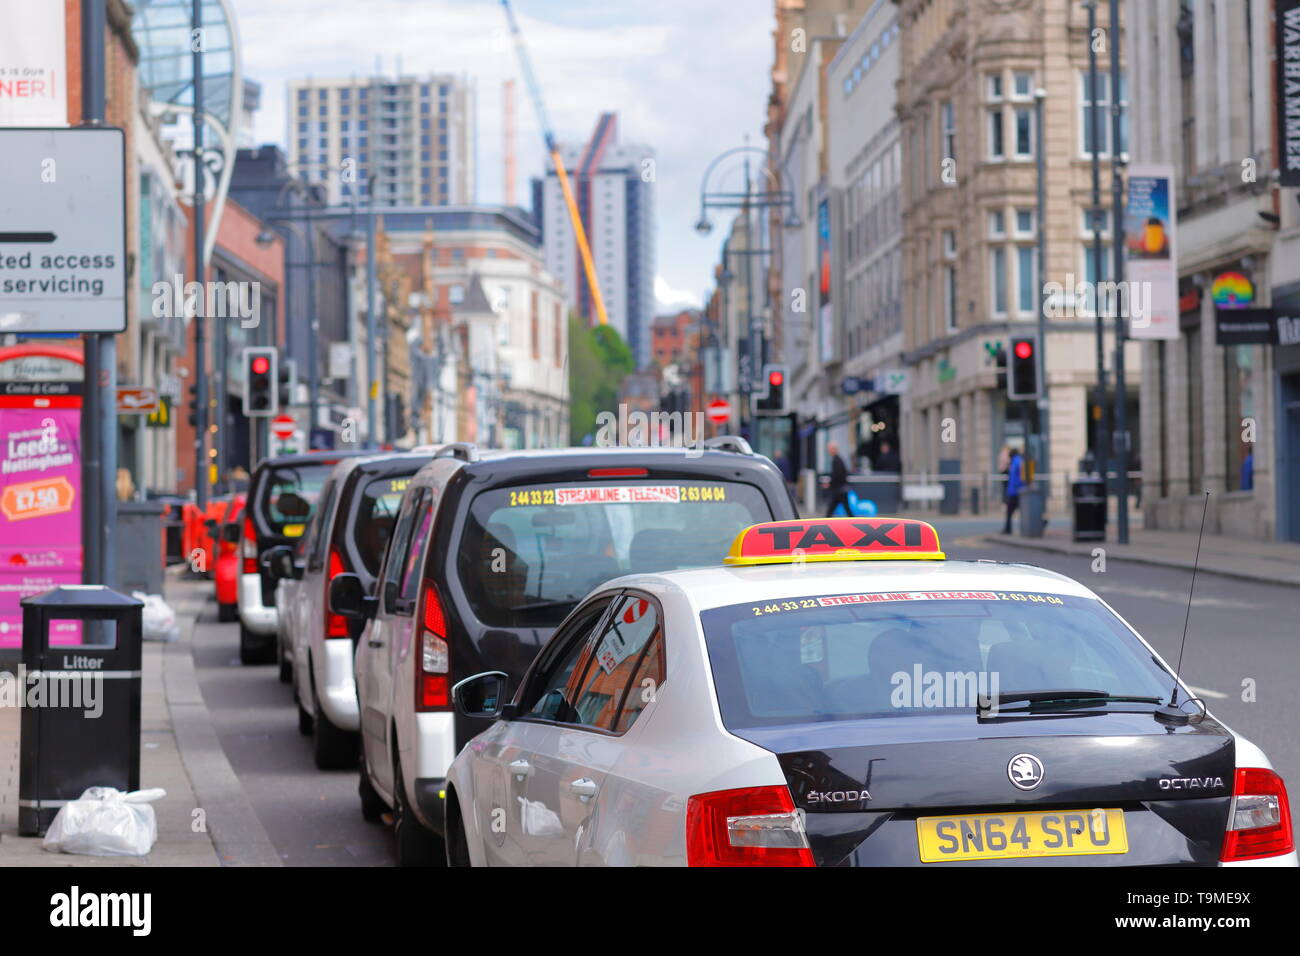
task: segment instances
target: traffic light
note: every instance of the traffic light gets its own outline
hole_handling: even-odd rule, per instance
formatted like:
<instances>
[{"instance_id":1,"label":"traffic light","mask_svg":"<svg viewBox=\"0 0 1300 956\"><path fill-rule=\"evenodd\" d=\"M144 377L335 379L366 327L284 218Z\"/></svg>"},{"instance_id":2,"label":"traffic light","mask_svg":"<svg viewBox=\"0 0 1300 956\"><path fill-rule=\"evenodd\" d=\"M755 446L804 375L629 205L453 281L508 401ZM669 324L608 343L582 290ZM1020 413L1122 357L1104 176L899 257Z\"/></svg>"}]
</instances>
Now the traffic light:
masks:
<instances>
[{"instance_id":1,"label":"traffic light","mask_svg":"<svg viewBox=\"0 0 1300 956\"><path fill-rule=\"evenodd\" d=\"M188 423L193 429L198 429L198 408L199 410L198 384L194 383L188 387L189 397L189 402Z\"/></svg>"},{"instance_id":2,"label":"traffic light","mask_svg":"<svg viewBox=\"0 0 1300 956\"><path fill-rule=\"evenodd\" d=\"M1008 362L1007 351L1004 345L998 343L995 348L994 355L996 370L996 388L1003 391L1007 390L1008 374Z\"/></svg>"},{"instance_id":3,"label":"traffic light","mask_svg":"<svg viewBox=\"0 0 1300 956\"><path fill-rule=\"evenodd\" d=\"M787 370L784 365L769 364L764 366L763 375L763 384L766 391L760 392L756 402L756 411L774 414L785 414L787 410L786 405L786 390Z\"/></svg>"},{"instance_id":4,"label":"traffic light","mask_svg":"<svg viewBox=\"0 0 1300 956\"><path fill-rule=\"evenodd\" d=\"M243 412L247 417L266 417L276 415L279 410L278 350L273 347L250 347L243 350L244 385Z\"/></svg>"},{"instance_id":5,"label":"traffic light","mask_svg":"<svg viewBox=\"0 0 1300 956\"><path fill-rule=\"evenodd\" d=\"M1037 340L1032 337L1019 337L1011 339L1011 350L1007 380L1007 395L1010 400L1032 400L1040 397L1040 386L1038 374Z\"/></svg>"},{"instance_id":6,"label":"traffic light","mask_svg":"<svg viewBox=\"0 0 1300 956\"><path fill-rule=\"evenodd\" d=\"M281 408L285 408L293 404L293 393L297 384L296 367L295 359L287 358L279 364L278 373L278 386L279 404Z\"/></svg>"}]
</instances>

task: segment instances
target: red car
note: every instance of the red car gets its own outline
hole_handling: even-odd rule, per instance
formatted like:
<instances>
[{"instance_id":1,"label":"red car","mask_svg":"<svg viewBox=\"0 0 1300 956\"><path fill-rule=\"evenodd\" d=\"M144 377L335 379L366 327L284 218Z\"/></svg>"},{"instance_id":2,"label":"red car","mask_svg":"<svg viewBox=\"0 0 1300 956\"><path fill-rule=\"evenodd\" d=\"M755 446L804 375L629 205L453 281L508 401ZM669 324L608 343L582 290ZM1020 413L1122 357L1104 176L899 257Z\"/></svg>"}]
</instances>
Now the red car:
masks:
<instances>
[{"instance_id":1,"label":"red car","mask_svg":"<svg viewBox=\"0 0 1300 956\"><path fill-rule=\"evenodd\" d=\"M246 495L236 494L226 509L216 537L216 553L212 564L218 610L218 620L228 622L237 620L237 587L241 561L239 550L242 528L241 524Z\"/></svg>"}]
</instances>

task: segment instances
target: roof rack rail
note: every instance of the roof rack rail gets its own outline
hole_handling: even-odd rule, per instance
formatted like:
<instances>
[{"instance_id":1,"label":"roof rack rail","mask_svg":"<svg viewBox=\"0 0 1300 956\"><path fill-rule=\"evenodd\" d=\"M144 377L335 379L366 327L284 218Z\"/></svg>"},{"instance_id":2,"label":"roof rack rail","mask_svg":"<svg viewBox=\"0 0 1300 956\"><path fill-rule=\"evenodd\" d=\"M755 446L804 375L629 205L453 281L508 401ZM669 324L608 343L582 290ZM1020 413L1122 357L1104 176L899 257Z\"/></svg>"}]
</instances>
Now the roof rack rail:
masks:
<instances>
[{"instance_id":1,"label":"roof rack rail","mask_svg":"<svg viewBox=\"0 0 1300 956\"><path fill-rule=\"evenodd\" d=\"M736 453L746 455L754 455L754 451L746 439L735 435L719 435L704 440L703 444L705 448Z\"/></svg>"},{"instance_id":2,"label":"roof rack rail","mask_svg":"<svg viewBox=\"0 0 1300 956\"><path fill-rule=\"evenodd\" d=\"M466 462L471 463L479 461L480 457L477 445L471 442L452 442L443 446L434 454L434 458L454 457Z\"/></svg>"}]
</instances>

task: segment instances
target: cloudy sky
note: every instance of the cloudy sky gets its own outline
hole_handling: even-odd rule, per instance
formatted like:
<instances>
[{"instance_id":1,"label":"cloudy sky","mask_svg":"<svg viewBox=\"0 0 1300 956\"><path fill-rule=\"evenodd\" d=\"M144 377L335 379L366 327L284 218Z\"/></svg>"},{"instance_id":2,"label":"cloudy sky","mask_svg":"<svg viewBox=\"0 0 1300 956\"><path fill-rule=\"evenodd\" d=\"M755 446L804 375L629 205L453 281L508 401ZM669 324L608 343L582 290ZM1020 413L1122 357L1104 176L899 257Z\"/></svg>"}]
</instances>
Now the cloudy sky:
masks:
<instances>
[{"instance_id":1,"label":"cloudy sky","mask_svg":"<svg viewBox=\"0 0 1300 956\"><path fill-rule=\"evenodd\" d=\"M709 284L724 229L704 240L694 232L701 176L713 156L745 140L760 146L771 54L772 6L770 0L514 0L514 7L539 78L552 125L560 141L586 141L601 110L618 111L622 140L650 144L657 152L658 273L655 292L662 302L683 301L697 304ZM478 202L495 203L503 198L501 84L507 78L521 79L500 3L489 0L233 0L243 40L246 75L262 83L263 99L256 130L258 141L285 144L285 82L293 77L371 74L379 61L385 73L408 72L445 71L469 75L476 83L478 94ZM521 81L516 90L519 197L528 204L528 180L542 171L544 151L537 118ZM740 167L723 167L710 188L739 188Z\"/></svg>"}]
</instances>

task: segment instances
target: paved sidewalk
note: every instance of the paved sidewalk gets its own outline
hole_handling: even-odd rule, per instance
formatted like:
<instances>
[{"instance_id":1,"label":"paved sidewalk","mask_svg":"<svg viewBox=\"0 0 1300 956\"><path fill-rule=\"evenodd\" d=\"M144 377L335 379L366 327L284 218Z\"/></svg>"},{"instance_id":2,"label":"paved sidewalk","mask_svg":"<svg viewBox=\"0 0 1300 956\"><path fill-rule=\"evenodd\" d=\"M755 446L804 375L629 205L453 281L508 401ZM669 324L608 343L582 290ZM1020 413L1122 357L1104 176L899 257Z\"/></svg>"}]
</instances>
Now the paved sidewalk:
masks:
<instances>
[{"instance_id":1,"label":"paved sidewalk","mask_svg":"<svg viewBox=\"0 0 1300 956\"><path fill-rule=\"evenodd\" d=\"M45 852L41 839L17 835L17 812L21 710L0 706L0 866L166 866L277 865L281 862L246 799L214 733L194 675L190 646L196 617L204 610L211 583L184 580L168 573L165 595L177 613L182 639L170 644L146 642L143 647L141 788L163 787L168 795L153 804L157 817L158 836L151 854L145 857L82 856Z\"/></svg>"},{"instance_id":2,"label":"paved sidewalk","mask_svg":"<svg viewBox=\"0 0 1300 956\"><path fill-rule=\"evenodd\" d=\"M982 541L1044 551L1090 556L1095 548L1104 547L1107 560L1124 560L1169 567L1192 569L1197 551L1197 533L1131 529L1129 545L1119 545L1113 541L1073 542L1069 528L1050 526L1042 539L994 534L982 536ZM1199 566L1201 571L1247 580L1300 586L1300 544L1249 540L1206 534L1201 544Z\"/></svg>"}]
</instances>

